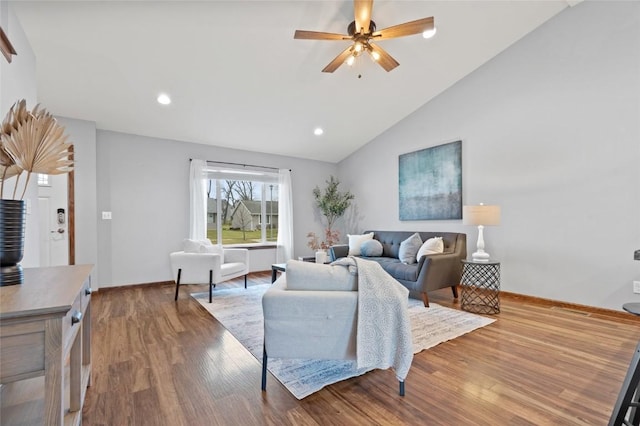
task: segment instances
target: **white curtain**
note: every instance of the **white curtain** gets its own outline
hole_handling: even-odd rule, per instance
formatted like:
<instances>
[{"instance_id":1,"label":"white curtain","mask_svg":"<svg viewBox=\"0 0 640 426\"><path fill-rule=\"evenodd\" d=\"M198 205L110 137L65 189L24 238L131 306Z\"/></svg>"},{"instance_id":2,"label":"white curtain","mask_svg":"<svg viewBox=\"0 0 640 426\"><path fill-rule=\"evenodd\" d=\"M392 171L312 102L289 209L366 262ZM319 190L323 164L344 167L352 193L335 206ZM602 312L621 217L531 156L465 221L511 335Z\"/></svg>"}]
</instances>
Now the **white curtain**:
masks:
<instances>
[{"instance_id":1,"label":"white curtain","mask_svg":"<svg viewBox=\"0 0 640 426\"><path fill-rule=\"evenodd\" d=\"M206 229L207 202L206 197L206 169L207 165L205 160L192 159L190 167L190 222L189 239L203 240L207 238Z\"/></svg>"},{"instance_id":2,"label":"white curtain","mask_svg":"<svg viewBox=\"0 0 640 426\"><path fill-rule=\"evenodd\" d=\"M292 192L290 170L286 169L279 169L279 186L278 227L277 248L276 257L277 263L283 263L293 258L293 219Z\"/></svg>"}]
</instances>

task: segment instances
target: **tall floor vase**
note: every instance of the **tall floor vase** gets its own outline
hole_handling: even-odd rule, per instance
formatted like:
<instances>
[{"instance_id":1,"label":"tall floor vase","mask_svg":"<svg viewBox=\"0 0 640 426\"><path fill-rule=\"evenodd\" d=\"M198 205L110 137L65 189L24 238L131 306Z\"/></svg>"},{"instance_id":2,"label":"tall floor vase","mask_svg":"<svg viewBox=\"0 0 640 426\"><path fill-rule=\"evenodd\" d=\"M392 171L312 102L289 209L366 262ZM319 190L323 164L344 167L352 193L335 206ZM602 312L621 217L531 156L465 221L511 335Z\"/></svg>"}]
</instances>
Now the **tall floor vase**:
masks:
<instances>
[{"instance_id":1,"label":"tall floor vase","mask_svg":"<svg viewBox=\"0 0 640 426\"><path fill-rule=\"evenodd\" d=\"M26 215L26 202L22 200L12 200L0 199L0 286L5 286L19 284L23 283L23 273L22 266L18 263L23 259Z\"/></svg>"}]
</instances>

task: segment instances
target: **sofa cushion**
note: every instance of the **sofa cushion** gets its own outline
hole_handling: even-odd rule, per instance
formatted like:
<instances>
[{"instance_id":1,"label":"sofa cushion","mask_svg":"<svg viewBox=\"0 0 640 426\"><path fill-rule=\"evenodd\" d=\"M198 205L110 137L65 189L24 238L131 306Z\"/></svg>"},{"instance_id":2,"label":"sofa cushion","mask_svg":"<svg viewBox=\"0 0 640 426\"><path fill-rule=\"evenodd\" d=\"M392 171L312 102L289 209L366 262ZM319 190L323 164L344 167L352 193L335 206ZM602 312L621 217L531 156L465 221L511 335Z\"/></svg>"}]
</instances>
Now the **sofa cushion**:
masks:
<instances>
[{"instance_id":1,"label":"sofa cushion","mask_svg":"<svg viewBox=\"0 0 640 426\"><path fill-rule=\"evenodd\" d=\"M442 237L435 237L429 239L423 243L418 252L416 257L416 261L420 262L419 261L422 256L429 254L438 254L444 252L444 245Z\"/></svg>"},{"instance_id":2,"label":"sofa cushion","mask_svg":"<svg viewBox=\"0 0 640 426\"><path fill-rule=\"evenodd\" d=\"M419 272L417 263L409 264L402 263L399 259L387 257L377 257L369 259L379 263L382 268L393 277L400 280L411 281L417 281Z\"/></svg>"},{"instance_id":3,"label":"sofa cushion","mask_svg":"<svg viewBox=\"0 0 640 426\"><path fill-rule=\"evenodd\" d=\"M372 239L366 241L362 243L361 248L361 256L368 257L377 256L381 256L383 252L383 248L381 243L378 240Z\"/></svg>"},{"instance_id":4,"label":"sofa cushion","mask_svg":"<svg viewBox=\"0 0 640 426\"><path fill-rule=\"evenodd\" d=\"M380 241L383 246L383 256L399 258L399 250L401 242L411 236L415 232L405 231L392 231L366 230L365 233L374 232L374 238ZM453 253L458 250L465 251L463 259L466 257L466 234L438 231L440 232L418 232L423 242L431 238L438 237L443 237L444 253ZM464 245L458 248L456 244L458 240L459 235L465 235Z\"/></svg>"},{"instance_id":5,"label":"sofa cushion","mask_svg":"<svg viewBox=\"0 0 640 426\"><path fill-rule=\"evenodd\" d=\"M347 234L349 243L349 256L361 256L361 246L363 242L373 239L374 232L364 234L360 235L353 235Z\"/></svg>"},{"instance_id":6,"label":"sofa cushion","mask_svg":"<svg viewBox=\"0 0 640 426\"><path fill-rule=\"evenodd\" d=\"M421 238L418 233L414 233L400 244L399 254L399 258L401 262L409 264L415 263L417 254L423 243Z\"/></svg>"},{"instance_id":7,"label":"sofa cushion","mask_svg":"<svg viewBox=\"0 0 640 426\"><path fill-rule=\"evenodd\" d=\"M287 290L311 290L334 291L357 291L357 276L350 273L347 267L340 265L329 265L291 260L287 262L286 271Z\"/></svg>"}]
</instances>

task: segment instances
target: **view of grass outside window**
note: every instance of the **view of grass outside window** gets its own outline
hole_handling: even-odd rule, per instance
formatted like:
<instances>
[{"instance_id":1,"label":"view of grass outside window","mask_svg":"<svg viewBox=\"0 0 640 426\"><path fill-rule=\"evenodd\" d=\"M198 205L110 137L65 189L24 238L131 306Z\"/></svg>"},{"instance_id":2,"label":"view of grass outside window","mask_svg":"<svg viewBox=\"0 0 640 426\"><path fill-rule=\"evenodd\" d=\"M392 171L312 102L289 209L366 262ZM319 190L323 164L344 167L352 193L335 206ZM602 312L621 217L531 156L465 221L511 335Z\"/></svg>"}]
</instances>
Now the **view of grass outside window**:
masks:
<instances>
[{"instance_id":1,"label":"view of grass outside window","mask_svg":"<svg viewBox=\"0 0 640 426\"><path fill-rule=\"evenodd\" d=\"M208 181L207 196L207 236L214 243L220 243L224 245L243 244L259 244L277 241L278 223L278 185L259 181L211 179Z\"/></svg>"}]
</instances>

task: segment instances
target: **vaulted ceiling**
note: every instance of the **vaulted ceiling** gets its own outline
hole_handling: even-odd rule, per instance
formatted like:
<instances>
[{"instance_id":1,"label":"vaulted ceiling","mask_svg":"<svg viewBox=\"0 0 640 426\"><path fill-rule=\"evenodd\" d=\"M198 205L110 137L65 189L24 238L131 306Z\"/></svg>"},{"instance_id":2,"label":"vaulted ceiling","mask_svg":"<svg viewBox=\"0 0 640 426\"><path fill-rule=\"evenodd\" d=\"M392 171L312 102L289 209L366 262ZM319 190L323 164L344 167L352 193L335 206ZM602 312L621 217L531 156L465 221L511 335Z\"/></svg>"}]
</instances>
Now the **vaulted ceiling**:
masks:
<instances>
[{"instance_id":1,"label":"vaulted ceiling","mask_svg":"<svg viewBox=\"0 0 640 426\"><path fill-rule=\"evenodd\" d=\"M9 2L21 23L37 58L37 89L39 102L56 115L93 121L100 129L334 162L342 160L568 6L568 1L375 1L372 16L379 29L433 15L438 33L430 40L417 35L377 42L401 64L389 73L366 57L361 57L352 68L344 65L332 74L320 72L349 42L293 40L295 29L345 33L354 16L352 1L93 1L20 1ZM158 104L155 99L161 91L169 94L174 102L166 107ZM315 136L312 131L319 126L325 130L323 136Z\"/></svg>"}]
</instances>

